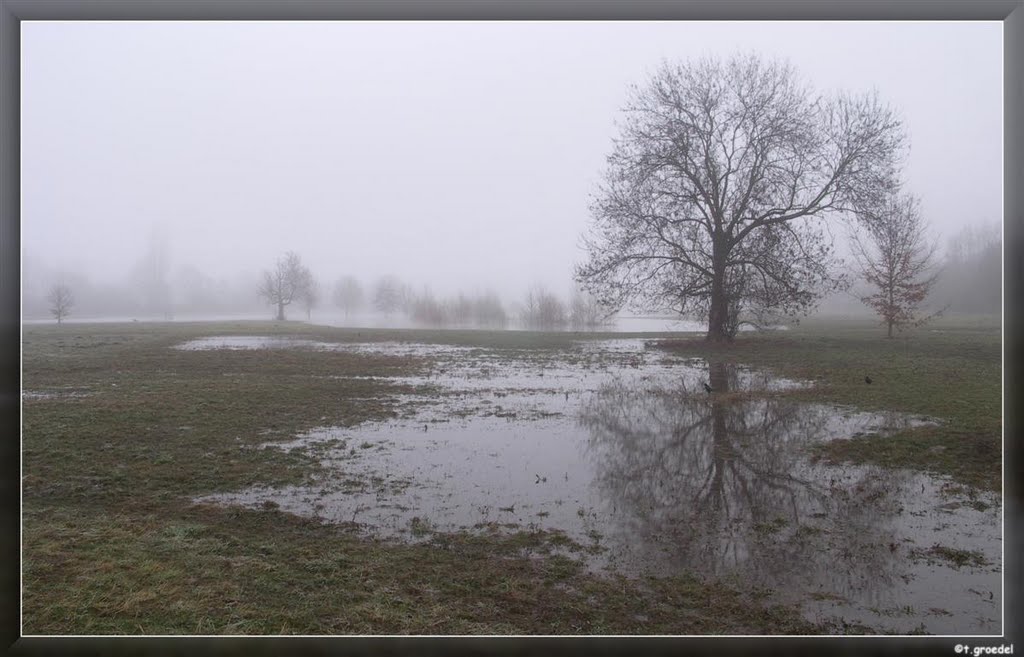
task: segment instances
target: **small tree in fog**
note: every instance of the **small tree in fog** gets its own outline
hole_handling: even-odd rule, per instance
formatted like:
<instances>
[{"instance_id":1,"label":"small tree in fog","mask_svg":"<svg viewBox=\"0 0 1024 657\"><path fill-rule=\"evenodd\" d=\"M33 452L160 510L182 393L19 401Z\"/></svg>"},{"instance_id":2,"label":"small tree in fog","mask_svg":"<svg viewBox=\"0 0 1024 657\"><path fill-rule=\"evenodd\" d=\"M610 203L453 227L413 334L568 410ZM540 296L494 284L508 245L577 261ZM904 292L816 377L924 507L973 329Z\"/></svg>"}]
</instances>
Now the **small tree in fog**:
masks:
<instances>
[{"instance_id":1,"label":"small tree in fog","mask_svg":"<svg viewBox=\"0 0 1024 657\"><path fill-rule=\"evenodd\" d=\"M344 312L346 319L348 318L350 312L358 311L364 305L364 295L362 287L358 279L352 276L344 276L337 281L334 287L333 296L334 304Z\"/></svg>"},{"instance_id":2,"label":"small tree in fog","mask_svg":"<svg viewBox=\"0 0 1024 657\"><path fill-rule=\"evenodd\" d=\"M540 286L535 286L529 290L523 308L522 321L525 326L532 329L547 330L559 329L565 326L567 322L567 314L564 304L557 297Z\"/></svg>"},{"instance_id":3,"label":"small tree in fog","mask_svg":"<svg viewBox=\"0 0 1024 657\"><path fill-rule=\"evenodd\" d=\"M606 323L609 315L608 309L602 306L596 297L584 291L576 290L570 301L569 320L574 329L594 329Z\"/></svg>"},{"instance_id":4,"label":"small tree in fog","mask_svg":"<svg viewBox=\"0 0 1024 657\"><path fill-rule=\"evenodd\" d=\"M457 297L449 302L448 307L448 314L451 320L455 325L462 326L467 326L471 324L473 320L473 315L474 305L472 300L460 292Z\"/></svg>"},{"instance_id":5,"label":"small tree in fog","mask_svg":"<svg viewBox=\"0 0 1024 657\"><path fill-rule=\"evenodd\" d=\"M485 328L502 329L506 327L508 322L508 316L500 300L494 292L489 292L474 299L472 313L474 325L480 328Z\"/></svg>"},{"instance_id":6,"label":"small tree in fog","mask_svg":"<svg viewBox=\"0 0 1024 657\"><path fill-rule=\"evenodd\" d=\"M965 227L949 240L942 270L930 295L931 299L939 299L954 311L969 313L999 313L1002 307L1002 243L999 223L975 223Z\"/></svg>"},{"instance_id":7,"label":"small tree in fog","mask_svg":"<svg viewBox=\"0 0 1024 657\"><path fill-rule=\"evenodd\" d=\"M301 259L296 253L289 251L277 261L275 268L271 271L265 271L259 290L259 294L268 304L277 305L277 320L285 320L284 308L305 294L306 289L312 280L309 270L301 263Z\"/></svg>"},{"instance_id":8,"label":"small tree in fog","mask_svg":"<svg viewBox=\"0 0 1024 657\"><path fill-rule=\"evenodd\" d=\"M378 311L388 316L400 309L403 306L405 294L401 284L394 276L384 276L377 281L374 287L372 300L374 308Z\"/></svg>"},{"instance_id":9,"label":"small tree in fog","mask_svg":"<svg viewBox=\"0 0 1024 657\"><path fill-rule=\"evenodd\" d=\"M320 286L308 270L306 272L306 279L301 287L301 291L299 296L302 306L306 310L307 316L307 322L311 317L311 311L319 305L321 297Z\"/></svg>"},{"instance_id":10,"label":"small tree in fog","mask_svg":"<svg viewBox=\"0 0 1024 657\"><path fill-rule=\"evenodd\" d=\"M438 302L429 290L425 289L423 293L415 297L409 305L409 315L417 323L434 327L440 327L446 325L449 321L449 316L445 304Z\"/></svg>"},{"instance_id":11,"label":"small tree in fog","mask_svg":"<svg viewBox=\"0 0 1024 657\"><path fill-rule=\"evenodd\" d=\"M69 287L63 284L57 284L52 287L49 292L47 298L50 305L50 311L57 320L59 325L62 324L62 319L70 314L70 310L74 304L74 300L73 295Z\"/></svg>"},{"instance_id":12,"label":"small tree in fog","mask_svg":"<svg viewBox=\"0 0 1024 657\"><path fill-rule=\"evenodd\" d=\"M920 213L918 200L909 194L898 194L888 199L876 210L864 213L863 233L855 233L852 242L862 277L877 291L860 299L880 316L887 327L887 336L892 338L894 329L898 330L908 325L918 325L934 316L917 317L917 310L927 296L938 275L934 262L937 245L928 239Z\"/></svg>"}]
</instances>

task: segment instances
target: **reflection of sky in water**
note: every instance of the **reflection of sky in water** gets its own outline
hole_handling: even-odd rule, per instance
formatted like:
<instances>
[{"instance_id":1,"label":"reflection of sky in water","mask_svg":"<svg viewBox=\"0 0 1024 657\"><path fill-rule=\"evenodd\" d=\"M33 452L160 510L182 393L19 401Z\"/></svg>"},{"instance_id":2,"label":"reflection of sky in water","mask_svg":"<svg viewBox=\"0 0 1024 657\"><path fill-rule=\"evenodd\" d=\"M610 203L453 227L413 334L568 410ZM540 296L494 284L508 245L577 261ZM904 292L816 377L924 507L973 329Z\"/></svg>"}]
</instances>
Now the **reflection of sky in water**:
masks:
<instances>
[{"instance_id":1,"label":"reflection of sky in water","mask_svg":"<svg viewBox=\"0 0 1024 657\"><path fill-rule=\"evenodd\" d=\"M429 387L434 394L413 398L417 409L396 422L313 430L275 448L316 450L331 474L312 485L273 490L258 487L208 499L255 506L272 499L286 511L337 522L356 522L373 535L424 541L413 526L449 532L491 523L564 531L580 543L601 549L588 557L592 567L637 575L664 575L690 570L753 590L770 590L781 600L800 600L811 618L833 616L906 633L920 627L935 633L998 633L1000 578L997 565L959 568L911 556L936 544L980 552L993 565L1001 562L998 506L986 510L944 490L944 481L920 474L874 467L836 467L809 462L805 449L813 443L865 433L889 431L925 421L893 413L877 414L792 401L771 392L806 384L773 378L766 372L676 359L637 340L581 342L573 349L545 354L390 342L331 345L327 347L433 357L434 365L426 376L390 379ZM979 500L995 506L994 496L982 495ZM717 392L703 392L707 381Z\"/></svg>"}]
</instances>

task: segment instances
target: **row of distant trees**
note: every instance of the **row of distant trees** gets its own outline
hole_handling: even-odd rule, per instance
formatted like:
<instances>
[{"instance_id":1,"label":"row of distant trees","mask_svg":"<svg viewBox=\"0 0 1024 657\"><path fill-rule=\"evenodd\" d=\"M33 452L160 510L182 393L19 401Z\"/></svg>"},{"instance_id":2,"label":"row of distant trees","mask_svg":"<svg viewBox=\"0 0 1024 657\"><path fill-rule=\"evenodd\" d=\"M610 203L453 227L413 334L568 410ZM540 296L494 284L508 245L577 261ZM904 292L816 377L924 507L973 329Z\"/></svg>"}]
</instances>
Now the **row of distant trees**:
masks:
<instances>
[{"instance_id":1,"label":"row of distant trees","mask_svg":"<svg viewBox=\"0 0 1024 657\"><path fill-rule=\"evenodd\" d=\"M440 299L425 287L421 292L391 275L380 277L367 290L357 277L349 275L338 279L330 290L329 301L347 317L365 310L370 310L388 317L400 314L420 325L434 327L467 327L501 329L515 322L527 328L542 330L559 330L563 329L590 330L607 324L611 312L588 293L578 291L566 302L542 286L532 286L520 306L508 311L497 295L491 292L474 295L460 294ZM298 254L288 251L276 263L273 269L265 271L258 291L261 298L276 309L276 319L285 320L288 306L298 305L308 315L324 301L321 288Z\"/></svg>"},{"instance_id":2,"label":"row of distant trees","mask_svg":"<svg viewBox=\"0 0 1024 657\"><path fill-rule=\"evenodd\" d=\"M277 316L284 317L287 306L296 305L309 317L312 310L328 303L348 317L368 310L387 316L402 315L423 326L450 327L504 328L513 323L536 330L595 329L607 323L608 312L593 296L577 291L566 301L539 285L530 288L521 302L508 309L494 292L438 298L427 289L419 293L394 276L383 276L367 287L356 276L342 276L325 292L296 254L286 254L273 270L265 272L259 288L264 301L280 298L282 303L273 302ZM875 222L875 226L891 228L872 234L861 233L855 242L855 251L861 262L861 268L875 279L874 291L857 297L869 306L880 304L883 316L888 304L887 281L899 281L901 277L887 276L883 261L908 267L928 261L911 284L894 290L891 312L896 330L904 318L899 315L900 294L924 300L922 293L927 292L930 312L945 309L960 313L998 313L1001 308L1001 241L998 223L970 225L949 239L943 260L937 261L936 245L925 238L918 206L910 201L893 208L892 216L903 221ZM60 324L80 304L72 288L85 290L85 311L93 314L119 311L106 305L131 296L127 289L113 288L107 291L73 275L45 290L46 309ZM211 280L193 268L184 267L175 279L185 292L177 300L178 307L198 312L231 309L230 302L246 296L243 288ZM917 256L904 261L893 256L907 244L916 244ZM153 304L124 307L132 312L148 308ZM43 310L26 297L26 307Z\"/></svg>"}]
</instances>

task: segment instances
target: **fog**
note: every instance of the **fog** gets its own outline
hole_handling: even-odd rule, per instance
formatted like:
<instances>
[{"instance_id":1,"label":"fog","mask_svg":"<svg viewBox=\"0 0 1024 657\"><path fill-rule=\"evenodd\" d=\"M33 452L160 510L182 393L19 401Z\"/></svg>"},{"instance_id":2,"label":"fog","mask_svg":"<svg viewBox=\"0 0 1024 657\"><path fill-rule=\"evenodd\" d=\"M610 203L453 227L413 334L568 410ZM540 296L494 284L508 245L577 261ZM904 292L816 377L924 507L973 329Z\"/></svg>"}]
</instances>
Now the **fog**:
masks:
<instances>
[{"instance_id":1,"label":"fog","mask_svg":"<svg viewBox=\"0 0 1024 657\"><path fill-rule=\"evenodd\" d=\"M342 275L356 276L368 291L379 278L392 275L419 295L428 290L439 299L496 295L511 309L541 287L570 303L573 267L584 258L580 240L588 226L590 197L597 189L630 83L642 83L661 61L746 52L788 59L818 90L876 91L901 114L911 141L904 175L942 249L972 226L1000 227L1002 199L1002 23L835 23L801 22L660 23L392 22L345 23L25 22L22 28L22 205L23 302L25 317L46 315L45 291L60 278L77 290L74 315L97 316L147 312L146 281L155 263L171 288L171 305L211 314L270 312L257 297L259 278L286 250L298 253L322 288L321 308L331 306L331 287ZM831 300L832 306L853 309L858 305Z\"/></svg>"}]
</instances>

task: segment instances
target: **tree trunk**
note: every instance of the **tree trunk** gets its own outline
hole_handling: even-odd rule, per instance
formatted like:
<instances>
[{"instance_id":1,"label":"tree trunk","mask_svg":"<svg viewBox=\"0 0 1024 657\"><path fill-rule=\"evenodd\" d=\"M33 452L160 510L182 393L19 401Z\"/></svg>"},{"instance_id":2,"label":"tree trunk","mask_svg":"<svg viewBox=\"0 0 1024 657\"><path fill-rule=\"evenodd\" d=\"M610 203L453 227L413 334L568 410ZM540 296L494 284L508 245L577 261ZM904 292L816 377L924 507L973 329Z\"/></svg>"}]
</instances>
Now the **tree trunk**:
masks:
<instances>
[{"instance_id":1,"label":"tree trunk","mask_svg":"<svg viewBox=\"0 0 1024 657\"><path fill-rule=\"evenodd\" d=\"M277 320L282 321L285 319L284 314L284 306L283 302L279 301L278 304L278 309Z\"/></svg>"},{"instance_id":2,"label":"tree trunk","mask_svg":"<svg viewBox=\"0 0 1024 657\"><path fill-rule=\"evenodd\" d=\"M892 320L889 320L887 324L888 326L887 338L892 338L893 336L893 324L894 324Z\"/></svg>"},{"instance_id":3,"label":"tree trunk","mask_svg":"<svg viewBox=\"0 0 1024 657\"><path fill-rule=\"evenodd\" d=\"M708 330L706 340L714 342L727 342L732 340L728 327L729 302L726 291L725 280L727 254L723 238L717 234L714 238L713 253L713 271Z\"/></svg>"}]
</instances>

